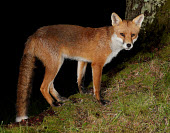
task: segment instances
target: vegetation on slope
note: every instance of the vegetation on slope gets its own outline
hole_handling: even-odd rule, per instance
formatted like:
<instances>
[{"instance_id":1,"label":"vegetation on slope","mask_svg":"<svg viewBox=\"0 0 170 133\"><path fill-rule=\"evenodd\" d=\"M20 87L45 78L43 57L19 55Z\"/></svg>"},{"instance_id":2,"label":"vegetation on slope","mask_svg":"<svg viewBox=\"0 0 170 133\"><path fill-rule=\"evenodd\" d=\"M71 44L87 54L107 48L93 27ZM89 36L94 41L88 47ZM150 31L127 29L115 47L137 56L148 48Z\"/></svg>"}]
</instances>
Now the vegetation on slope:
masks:
<instances>
[{"instance_id":1,"label":"vegetation on slope","mask_svg":"<svg viewBox=\"0 0 170 133\"><path fill-rule=\"evenodd\" d=\"M141 132L168 132L170 108L169 103L170 97L170 81L169 70L170 66L169 61L170 59L169 54L170 44L160 49L156 48L151 53L147 52L147 53L140 52L130 60L124 63L117 66L119 68L125 68L115 75L111 70L106 74L104 74L102 78L103 82L102 92L102 96L105 100L109 100L110 102L104 106L99 105L92 94L76 94L69 97L70 100L68 101L62 106L54 108L50 108L49 110L53 110L52 116L50 113L44 116L42 123L35 123L31 125L28 123L24 126L11 126L11 128L0 128L1 132L11 131L12 132L56 132L100 132L135 132L133 131ZM41 119L37 117L33 119Z\"/></svg>"}]
</instances>

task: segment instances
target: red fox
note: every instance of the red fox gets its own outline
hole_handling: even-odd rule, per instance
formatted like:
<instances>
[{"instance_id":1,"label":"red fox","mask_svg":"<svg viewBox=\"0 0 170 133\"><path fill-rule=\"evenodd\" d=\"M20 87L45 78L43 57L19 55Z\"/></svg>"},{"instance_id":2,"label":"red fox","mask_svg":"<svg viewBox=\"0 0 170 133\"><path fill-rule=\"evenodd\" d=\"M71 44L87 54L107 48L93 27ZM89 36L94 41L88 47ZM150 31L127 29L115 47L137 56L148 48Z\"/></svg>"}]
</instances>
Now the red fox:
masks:
<instances>
[{"instance_id":1,"label":"red fox","mask_svg":"<svg viewBox=\"0 0 170 133\"><path fill-rule=\"evenodd\" d=\"M122 49L129 50L133 47L134 42L137 40L141 25L144 19L144 15L142 14L135 18L131 21L126 20L122 20L116 13L112 13L111 18L112 22L112 26L106 27L96 28L84 27L72 25L58 25L46 26L39 29L31 36L28 39L26 43L22 59L21 60L19 76L18 82L17 97L16 110L17 112L16 121L19 122L23 119L28 119L27 111L31 89L31 84L34 66L35 58L38 58L44 64L45 68L45 73L43 81L40 90L42 94L46 100L51 106L55 106L55 99L59 102L64 100L55 89L53 82L64 61L65 58L73 59L78 61L77 78L78 86L80 93L82 93L81 86L81 82L86 70L87 63L91 63L93 79L94 94L98 102L102 103L100 96L100 87L102 72L103 67L110 62L112 58L117 56L117 55Z\"/></svg>"}]
</instances>

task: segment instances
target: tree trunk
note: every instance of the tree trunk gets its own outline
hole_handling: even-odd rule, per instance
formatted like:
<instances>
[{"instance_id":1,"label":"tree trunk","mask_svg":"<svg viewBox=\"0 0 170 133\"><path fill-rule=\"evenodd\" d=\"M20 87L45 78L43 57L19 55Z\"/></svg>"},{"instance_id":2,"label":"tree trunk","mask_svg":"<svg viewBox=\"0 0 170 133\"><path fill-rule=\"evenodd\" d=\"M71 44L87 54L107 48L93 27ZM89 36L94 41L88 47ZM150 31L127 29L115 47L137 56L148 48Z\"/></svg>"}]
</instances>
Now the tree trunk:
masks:
<instances>
[{"instance_id":1,"label":"tree trunk","mask_svg":"<svg viewBox=\"0 0 170 133\"><path fill-rule=\"evenodd\" d=\"M143 26L141 27L145 27L147 23L148 24L152 24L153 20L154 22L155 16L159 8L167 2L167 0L126 0L126 7L125 18L128 19L132 19L141 14L144 14L145 16L145 20L144 18Z\"/></svg>"},{"instance_id":2,"label":"tree trunk","mask_svg":"<svg viewBox=\"0 0 170 133\"><path fill-rule=\"evenodd\" d=\"M152 49L154 48L152 47L160 47L163 45L168 45L170 37L169 36L169 30L170 26L169 22L170 10L170 1L168 0L126 0L126 7L125 18L128 19L132 20L132 19L141 14L144 14L145 18L144 17L144 21L142 24L140 35L139 34L140 38L138 40L139 45L138 46L139 51L141 50L148 51Z\"/></svg>"}]
</instances>

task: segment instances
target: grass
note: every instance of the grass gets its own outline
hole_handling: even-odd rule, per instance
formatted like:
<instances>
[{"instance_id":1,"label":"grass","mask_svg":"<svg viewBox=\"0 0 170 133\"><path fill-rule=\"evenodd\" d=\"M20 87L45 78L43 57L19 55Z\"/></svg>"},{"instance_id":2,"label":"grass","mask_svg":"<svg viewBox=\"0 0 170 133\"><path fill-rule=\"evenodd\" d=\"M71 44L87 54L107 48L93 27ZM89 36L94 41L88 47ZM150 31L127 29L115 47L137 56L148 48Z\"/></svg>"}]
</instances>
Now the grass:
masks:
<instances>
[{"instance_id":1,"label":"grass","mask_svg":"<svg viewBox=\"0 0 170 133\"><path fill-rule=\"evenodd\" d=\"M102 80L107 87L101 87L105 89L103 89L102 94L103 98L110 101L110 103L104 106L99 105L93 96L89 94L76 94L69 97L70 101L67 101L62 107L53 108L55 115L51 116L46 116L43 121L40 125L28 126L22 126L10 128L6 128L0 127L0 132L10 132L14 133L31 132L74 132L93 132L91 133L100 132L169 132L170 107L169 103L170 99L170 77L169 70L170 66L169 61L169 53L170 44L160 50L157 50L151 53L139 53L129 61L122 64L125 68L118 73L113 75L108 72L107 74L103 75ZM122 67L120 64L118 67Z\"/></svg>"}]
</instances>

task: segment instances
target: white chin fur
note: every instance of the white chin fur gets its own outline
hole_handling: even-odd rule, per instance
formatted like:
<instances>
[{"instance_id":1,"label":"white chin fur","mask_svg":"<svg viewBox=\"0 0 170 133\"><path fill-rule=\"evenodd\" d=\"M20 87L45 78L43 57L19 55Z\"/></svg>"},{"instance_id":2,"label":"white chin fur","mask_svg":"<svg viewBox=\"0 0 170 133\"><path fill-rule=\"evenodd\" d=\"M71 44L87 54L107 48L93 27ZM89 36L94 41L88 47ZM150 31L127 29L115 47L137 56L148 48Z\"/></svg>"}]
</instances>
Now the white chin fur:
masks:
<instances>
[{"instance_id":1,"label":"white chin fur","mask_svg":"<svg viewBox=\"0 0 170 133\"><path fill-rule=\"evenodd\" d=\"M23 120L28 119L28 116L22 116L20 117L16 117L16 122L21 122Z\"/></svg>"},{"instance_id":2,"label":"white chin fur","mask_svg":"<svg viewBox=\"0 0 170 133\"><path fill-rule=\"evenodd\" d=\"M131 50L131 48L125 48L125 50Z\"/></svg>"}]
</instances>

